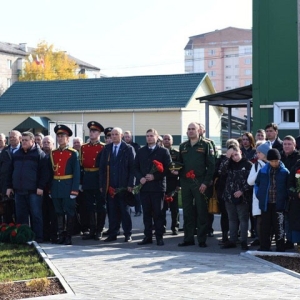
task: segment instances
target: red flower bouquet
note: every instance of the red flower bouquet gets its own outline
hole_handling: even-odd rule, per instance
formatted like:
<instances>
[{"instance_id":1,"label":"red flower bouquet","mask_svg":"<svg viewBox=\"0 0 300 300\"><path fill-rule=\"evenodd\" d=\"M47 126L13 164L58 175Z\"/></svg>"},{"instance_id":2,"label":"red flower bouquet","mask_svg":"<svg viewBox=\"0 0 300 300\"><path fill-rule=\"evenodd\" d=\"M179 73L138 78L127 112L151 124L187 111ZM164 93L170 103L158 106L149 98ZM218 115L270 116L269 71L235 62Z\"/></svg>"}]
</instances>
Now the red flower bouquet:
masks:
<instances>
[{"instance_id":1,"label":"red flower bouquet","mask_svg":"<svg viewBox=\"0 0 300 300\"><path fill-rule=\"evenodd\" d=\"M34 232L31 229L28 225L22 224L16 224L12 223L8 224L2 223L0 226L0 242L12 243L17 244L23 244L29 241L30 241L34 240L35 236Z\"/></svg>"},{"instance_id":2,"label":"red flower bouquet","mask_svg":"<svg viewBox=\"0 0 300 300\"><path fill-rule=\"evenodd\" d=\"M119 193L127 190L128 189L123 187L121 188L114 188L110 186L109 185L108 192L109 196L112 198L114 198L115 195Z\"/></svg>"},{"instance_id":3,"label":"red flower bouquet","mask_svg":"<svg viewBox=\"0 0 300 300\"><path fill-rule=\"evenodd\" d=\"M296 187L292 187L289 189L293 192L295 192L300 193L300 169L298 169L298 171L297 169L295 173Z\"/></svg>"},{"instance_id":4,"label":"red flower bouquet","mask_svg":"<svg viewBox=\"0 0 300 300\"><path fill-rule=\"evenodd\" d=\"M162 173L164 171L164 167L162 163L156 160L153 160L153 164L151 169L149 173L150 174L154 174L156 172ZM134 194L138 194L140 191L143 185L140 182L140 184L134 187L132 193Z\"/></svg>"}]
</instances>

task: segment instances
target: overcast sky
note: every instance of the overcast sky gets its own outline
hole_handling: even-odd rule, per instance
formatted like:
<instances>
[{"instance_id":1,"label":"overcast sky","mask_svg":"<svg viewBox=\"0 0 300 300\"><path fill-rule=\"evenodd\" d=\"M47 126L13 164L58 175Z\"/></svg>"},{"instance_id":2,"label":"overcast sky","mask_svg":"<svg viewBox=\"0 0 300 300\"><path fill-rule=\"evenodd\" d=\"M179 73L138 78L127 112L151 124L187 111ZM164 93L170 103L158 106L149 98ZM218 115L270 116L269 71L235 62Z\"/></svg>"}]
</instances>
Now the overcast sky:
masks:
<instances>
[{"instance_id":1,"label":"overcast sky","mask_svg":"<svg viewBox=\"0 0 300 300\"><path fill-rule=\"evenodd\" d=\"M136 75L184 73L184 49L190 36L225 28L230 26L247 29L252 29L252 0L212 0L208 1L192 0L87 0L38 0L12 0L8 1L1 1L0 34L0 41L14 43L25 43L34 48L39 42L44 40L58 49L66 51L77 58L101 68L101 73L110 76L127 76Z\"/></svg>"}]
</instances>

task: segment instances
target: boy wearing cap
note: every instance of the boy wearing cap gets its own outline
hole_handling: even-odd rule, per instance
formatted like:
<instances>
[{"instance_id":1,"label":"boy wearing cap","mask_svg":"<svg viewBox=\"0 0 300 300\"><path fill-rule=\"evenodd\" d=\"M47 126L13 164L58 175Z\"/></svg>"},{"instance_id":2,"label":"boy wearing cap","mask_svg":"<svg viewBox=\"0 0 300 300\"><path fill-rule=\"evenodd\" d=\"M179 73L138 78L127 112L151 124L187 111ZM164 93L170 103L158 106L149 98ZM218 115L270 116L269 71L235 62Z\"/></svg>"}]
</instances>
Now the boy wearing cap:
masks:
<instances>
[{"instance_id":1,"label":"boy wearing cap","mask_svg":"<svg viewBox=\"0 0 300 300\"><path fill-rule=\"evenodd\" d=\"M54 131L57 136L57 141L60 147L50 152L50 156L53 174L51 188L51 195L57 216L58 222L59 244L72 245L72 235L74 224L76 197L78 195L80 180L80 167L78 157L78 152L74 149L69 147L69 137L73 134L71 129L68 127L62 124L55 126ZM68 236L63 236L64 224L64 216L67 215L66 232Z\"/></svg>"},{"instance_id":2,"label":"boy wearing cap","mask_svg":"<svg viewBox=\"0 0 300 300\"><path fill-rule=\"evenodd\" d=\"M284 237L284 212L288 195L288 190L287 185L288 181L289 171L280 160L281 158L279 151L273 148L268 151L267 156L268 163L259 171L255 183L255 192L259 202L259 207L261 210L261 216L260 247L259 251L270 251L271 243L271 231L273 227L275 233L276 245L276 251L281 252L285 252Z\"/></svg>"}]
</instances>

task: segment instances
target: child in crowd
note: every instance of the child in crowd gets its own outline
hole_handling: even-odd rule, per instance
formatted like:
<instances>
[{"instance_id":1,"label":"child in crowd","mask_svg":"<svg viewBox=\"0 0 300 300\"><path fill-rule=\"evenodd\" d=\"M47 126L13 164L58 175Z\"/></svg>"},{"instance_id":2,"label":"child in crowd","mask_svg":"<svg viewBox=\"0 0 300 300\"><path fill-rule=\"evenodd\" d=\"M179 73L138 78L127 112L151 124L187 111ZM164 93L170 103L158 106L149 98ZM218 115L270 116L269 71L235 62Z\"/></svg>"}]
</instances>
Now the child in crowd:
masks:
<instances>
[{"instance_id":1,"label":"child in crowd","mask_svg":"<svg viewBox=\"0 0 300 300\"><path fill-rule=\"evenodd\" d=\"M260 141L256 143L257 149L256 147L256 151L257 161L253 164L249 175L247 181L250 186L254 186L257 175L260 169L266 164L267 160L267 154L268 152L272 147L271 143L267 141L267 142ZM255 190L253 188L252 205L252 213L255 219L255 225L256 237L257 237L251 244L251 246L259 246L260 244L259 238L260 234L261 222L261 211L259 208L259 202L255 194Z\"/></svg>"},{"instance_id":2,"label":"child in crowd","mask_svg":"<svg viewBox=\"0 0 300 300\"><path fill-rule=\"evenodd\" d=\"M235 146L230 146L226 154L229 159L224 165L221 171L222 174L228 173L227 174L225 189L223 196L229 219L229 223L230 239L221 247L222 249L235 248L238 237L239 224L240 224L241 246L242 250L248 250L247 240L248 234L249 210L249 203L251 199L251 187L248 185L247 180L252 164L249 160L242 156L242 153L239 147Z\"/></svg>"},{"instance_id":3,"label":"child in crowd","mask_svg":"<svg viewBox=\"0 0 300 300\"><path fill-rule=\"evenodd\" d=\"M271 251L271 234L273 229L275 234L276 244L276 252L285 252L284 235L284 212L288 195L288 181L289 171L280 160L281 158L279 151L276 149L270 149L267 154L267 160L269 161L258 173L255 183L255 192L259 202L259 207L261 211L260 250L261 251Z\"/></svg>"}]
</instances>

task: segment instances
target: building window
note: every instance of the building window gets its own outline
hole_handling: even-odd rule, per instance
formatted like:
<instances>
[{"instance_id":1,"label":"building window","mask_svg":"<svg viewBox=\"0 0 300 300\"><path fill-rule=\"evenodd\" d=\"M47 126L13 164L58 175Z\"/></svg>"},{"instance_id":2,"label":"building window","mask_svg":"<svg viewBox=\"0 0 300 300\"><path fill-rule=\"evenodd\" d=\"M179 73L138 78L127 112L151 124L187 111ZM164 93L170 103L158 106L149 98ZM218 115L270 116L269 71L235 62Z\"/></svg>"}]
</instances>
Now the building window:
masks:
<instances>
[{"instance_id":1,"label":"building window","mask_svg":"<svg viewBox=\"0 0 300 300\"><path fill-rule=\"evenodd\" d=\"M193 54L193 50L186 50L185 53L186 56L192 56Z\"/></svg>"},{"instance_id":2,"label":"building window","mask_svg":"<svg viewBox=\"0 0 300 300\"><path fill-rule=\"evenodd\" d=\"M228 86L224 88L227 90L230 90L232 88Z\"/></svg>"},{"instance_id":3,"label":"building window","mask_svg":"<svg viewBox=\"0 0 300 300\"><path fill-rule=\"evenodd\" d=\"M245 71L245 75L252 75L252 70L246 69Z\"/></svg>"},{"instance_id":4,"label":"building window","mask_svg":"<svg viewBox=\"0 0 300 300\"><path fill-rule=\"evenodd\" d=\"M235 68L239 68L239 65L235 65Z\"/></svg>"},{"instance_id":5,"label":"building window","mask_svg":"<svg viewBox=\"0 0 300 300\"><path fill-rule=\"evenodd\" d=\"M282 115L281 116L283 122L295 122L295 118L296 110L294 109L282 109L281 112Z\"/></svg>"},{"instance_id":6,"label":"building window","mask_svg":"<svg viewBox=\"0 0 300 300\"><path fill-rule=\"evenodd\" d=\"M215 55L216 53L215 49L210 49L209 52L210 55Z\"/></svg>"},{"instance_id":7,"label":"building window","mask_svg":"<svg viewBox=\"0 0 300 300\"><path fill-rule=\"evenodd\" d=\"M8 89L11 85L11 79L9 78L7 78L7 87Z\"/></svg>"},{"instance_id":8,"label":"building window","mask_svg":"<svg viewBox=\"0 0 300 300\"><path fill-rule=\"evenodd\" d=\"M231 76L227 76L224 78L228 79L231 79Z\"/></svg>"},{"instance_id":9,"label":"building window","mask_svg":"<svg viewBox=\"0 0 300 300\"><path fill-rule=\"evenodd\" d=\"M8 69L12 69L12 60L7 59L9 60L7 60L7 65Z\"/></svg>"},{"instance_id":10,"label":"building window","mask_svg":"<svg viewBox=\"0 0 300 300\"><path fill-rule=\"evenodd\" d=\"M245 64L248 65L252 63L251 59L250 58L246 58L244 61Z\"/></svg>"},{"instance_id":11,"label":"building window","mask_svg":"<svg viewBox=\"0 0 300 300\"><path fill-rule=\"evenodd\" d=\"M226 65L225 68L231 68L231 65Z\"/></svg>"},{"instance_id":12,"label":"building window","mask_svg":"<svg viewBox=\"0 0 300 300\"><path fill-rule=\"evenodd\" d=\"M210 60L208 63L208 66L211 67L215 65L215 61L214 60Z\"/></svg>"},{"instance_id":13,"label":"building window","mask_svg":"<svg viewBox=\"0 0 300 300\"><path fill-rule=\"evenodd\" d=\"M297 101L293 102L274 102L274 123L278 124L279 129L299 129L299 125L298 112L299 103L300 102Z\"/></svg>"},{"instance_id":14,"label":"building window","mask_svg":"<svg viewBox=\"0 0 300 300\"><path fill-rule=\"evenodd\" d=\"M216 76L216 71L211 71L210 70L209 75L212 77Z\"/></svg>"},{"instance_id":15,"label":"building window","mask_svg":"<svg viewBox=\"0 0 300 300\"><path fill-rule=\"evenodd\" d=\"M252 47L245 47L244 49L244 53L247 54L252 54Z\"/></svg>"},{"instance_id":16,"label":"building window","mask_svg":"<svg viewBox=\"0 0 300 300\"><path fill-rule=\"evenodd\" d=\"M252 82L251 80L245 80L245 85L249 85L253 83Z\"/></svg>"}]
</instances>

